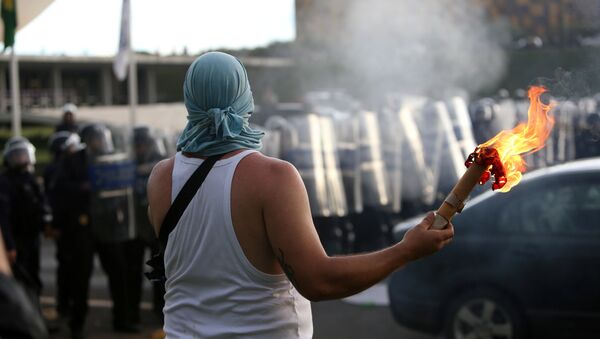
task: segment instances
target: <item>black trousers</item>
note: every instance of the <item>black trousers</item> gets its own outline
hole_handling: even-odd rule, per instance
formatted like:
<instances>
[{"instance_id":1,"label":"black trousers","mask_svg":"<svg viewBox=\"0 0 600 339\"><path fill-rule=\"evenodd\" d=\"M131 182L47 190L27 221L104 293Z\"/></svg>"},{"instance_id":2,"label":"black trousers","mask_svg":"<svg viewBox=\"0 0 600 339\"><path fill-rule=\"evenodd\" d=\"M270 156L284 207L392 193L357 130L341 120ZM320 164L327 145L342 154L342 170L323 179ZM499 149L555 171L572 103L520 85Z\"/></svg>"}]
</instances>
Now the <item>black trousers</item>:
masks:
<instances>
[{"instance_id":1,"label":"black trousers","mask_svg":"<svg viewBox=\"0 0 600 339\"><path fill-rule=\"evenodd\" d=\"M40 275L40 234L21 239L15 236L15 241L17 256L16 262L13 268L15 276L26 288L32 291L39 296L42 286Z\"/></svg>"},{"instance_id":2,"label":"black trousers","mask_svg":"<svg viewBox=\"0 0 600 339\"><path fill-rule=\"evenodd\" d=\"M95 247L99 257L101 265L107 276L109 285L109 289L113 303L113 326L117 327L131 324L132 320L128 309L127 280L127 268L123 242L117 243L104 243L96 242Z\"/></svg>"},{"instance_id":3,"label":"black trousers","mask_svg":"<svg viewBox=\"0 0 600 339\"><path fill-rule=\"evenodd\" d=\"M146 246L142 240L138 238L124 242L124 249L127 267L126 284L126 289L128 300L127 308L133 322L138 324L140 320L140 306L142 294L142 286L143 264L144 254Z\"/></svg>"},{"instance_id":4,"label":"black trousers","mask_svg":"<svg viewBox=\"0 0 600 339\"><path fill-rule=\"evenodd\" d=\"M71 329L79 331L83 328L88 310L89 281L93 270L94 246L94 242L88 227L77 226L64 230L61 235L62 249L62 255L66 262L68 263L64 273L68 272L70 279L64 282L64 289L71 292L64 298L68 298L70 325Z\"/></svg>"},{"instance_id":5,"label":"black trousers","mask_svg":"<svg viewBox=\"0 0 600 339\"><path fill-rule=\"evenodd\" d=\"M19 236L15 236L15 246L17 254L17 258L15 264L12 265L12 269L14 276L22 285L31 303L40 314L41 316L41 307L39 298L42 287L42 283L40 277L40 234L25 237Z\"/></svg>"},{"instance_id":6,"label":"black trousers","mask_svg":"<svg viewBox=\"0 0 600 339\"><path fill-rule=\"evenodd\" d=\"M65 289L71 291L68 295L70 308L70 327L74 330L81 330L84 325L88 310L88 302L90 282L94 261L94 253L98 254L101 265L107 276L109 290L113 304L112 313L114 326L121 326L131 323L131 318L127 309L126 274L127 270L123 248L123 243L107 243L95 241L88 227L77 226L63 232L61 239L64 254L67 263L66 270L71 278L64 282Z\"/></svg>"},{"instance_id":7,"label":"black trousers","mask_svg":"<svg viewBox=\"0 0 600 339\"><path fill-rule=\"evenodd\" d=\"M61 316L65 317L69 315L69 311L71 307L71 302L72 298L71 294L72 264L73 257L71 248L72 240L70 243L67 237L70 233L63 233L55 240L56 250L57 269L56 282L57 289L56 293L57 305L57 311Z\"/></svg>"},{"instance_id":8,"label":"black trousers","mask_svg":"<svg viewBox=\"0 0 600 339\"><path fill-rule=\"evenodd\" d=\"M145 254L148 249L152 254L157 250L158 242L148 242L136 237L136 239L125 242L124 247L127 269L127 289L128 311L131 318L134 323L139 323L140 319L140 306L142 294L143 275L145 264ZM164 306L164 285L156 282L153 286L153 311L162 322L163 317L162 310Z\"/></svg>"}]
</instances>

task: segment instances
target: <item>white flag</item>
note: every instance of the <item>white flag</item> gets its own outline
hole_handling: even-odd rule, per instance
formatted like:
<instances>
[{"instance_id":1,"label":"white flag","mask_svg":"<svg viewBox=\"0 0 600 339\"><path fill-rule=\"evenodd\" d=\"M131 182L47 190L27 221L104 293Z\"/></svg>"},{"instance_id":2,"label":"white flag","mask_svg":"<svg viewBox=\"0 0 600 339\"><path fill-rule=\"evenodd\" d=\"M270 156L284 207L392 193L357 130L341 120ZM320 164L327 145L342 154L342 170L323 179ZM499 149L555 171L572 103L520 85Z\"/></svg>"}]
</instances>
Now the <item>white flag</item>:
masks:
<instances>
[{"instance_id":1,"label":"white flag","mask_svg":"<svg viewBox=\"0 0 600 339\"><path fill-rule=\"evenodd\" d=\"M123 0L122 5L122 11L121 26L119 44L118 51L115 57L113 65L113 70L117 79L120 81L126 80L129 62L130 38L130 0Z\"/></svg>"}]
</instances>

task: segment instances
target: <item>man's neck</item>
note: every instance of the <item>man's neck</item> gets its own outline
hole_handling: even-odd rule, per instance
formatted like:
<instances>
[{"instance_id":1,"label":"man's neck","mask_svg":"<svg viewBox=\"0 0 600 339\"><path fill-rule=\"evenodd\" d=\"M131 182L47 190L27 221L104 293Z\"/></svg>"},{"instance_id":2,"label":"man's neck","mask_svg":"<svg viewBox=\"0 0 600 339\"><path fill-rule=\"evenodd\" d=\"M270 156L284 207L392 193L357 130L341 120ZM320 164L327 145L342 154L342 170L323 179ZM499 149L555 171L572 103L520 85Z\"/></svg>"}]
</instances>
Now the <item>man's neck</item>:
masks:
<instances>
[{"instance_id":1,"label":"man's neck","mask_svg":"<svg viewBox=\"0 0 600 339\"><path fill-rule=\"evenodd\" d=\"M187 152L182 152L184 151L181 152L185 157L192 158L206 159L209 157L205 156L202 156L195 153ZM221 159L226 159L234 156L244 151L246 149L239 149L232 151L225 154Z\"/></svg>"}]
</instances>

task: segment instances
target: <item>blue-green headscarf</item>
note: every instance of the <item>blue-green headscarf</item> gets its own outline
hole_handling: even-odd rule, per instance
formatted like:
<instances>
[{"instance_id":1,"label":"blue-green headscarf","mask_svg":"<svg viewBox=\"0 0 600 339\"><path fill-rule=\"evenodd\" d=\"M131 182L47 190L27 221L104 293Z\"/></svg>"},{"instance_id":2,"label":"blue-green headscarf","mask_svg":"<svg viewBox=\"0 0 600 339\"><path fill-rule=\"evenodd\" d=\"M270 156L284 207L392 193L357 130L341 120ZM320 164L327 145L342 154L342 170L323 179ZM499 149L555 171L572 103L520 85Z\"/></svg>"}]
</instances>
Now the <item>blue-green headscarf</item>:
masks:
<instances>
[{"instance_id":1,"label":"blue-green headscarf","mask_svg":"<svg viewBox=\"0 0 600 339\"><path fill-rule=\"evenodd\" d=\"M249 116L254 110L254 103L246 70L239 60L229 54L218 52L210 52L198 57L189 68L186 75L183 88L184 94L184 102L188 112L188 122L177 144L177 150L193 153L202 156L208 156L225 153L238 149L260 149L263 132L251 129L248 122Z\"/></svg>"}]
</instances>

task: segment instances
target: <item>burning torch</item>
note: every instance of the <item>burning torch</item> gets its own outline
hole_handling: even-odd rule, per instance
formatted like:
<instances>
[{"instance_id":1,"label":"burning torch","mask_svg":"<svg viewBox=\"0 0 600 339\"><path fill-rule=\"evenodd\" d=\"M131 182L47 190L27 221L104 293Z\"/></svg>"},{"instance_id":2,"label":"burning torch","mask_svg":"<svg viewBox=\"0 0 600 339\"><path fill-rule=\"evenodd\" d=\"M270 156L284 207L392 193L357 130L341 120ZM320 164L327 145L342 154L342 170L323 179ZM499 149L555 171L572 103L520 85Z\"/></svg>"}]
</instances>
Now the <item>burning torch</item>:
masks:
<instances>
[{"instance_id":1,"label":"burning torch","mask_svg":"<svg viewBox=\"0 0 600 339\"><path fill-rule=\"evenodd\" d=\"M532 86L527 93L531 104L528 110L528 119L527 123L521 123L511 130L502 131L492 138L479 146L470 154L465 163L467 170L457 183L436 212L432 228L442 229L449 223L454 215L462 210L469 195L477 183L484 185L493 175L494 179L492 189L507 192L521 181L522 174L526 169L526 164L521 155L536 152L543 148L546 140L549 136L554 125L554 118L548 114L554 105L542 103L541 95L548 91L542 86Z\"/></svg>"}]
</instances>

